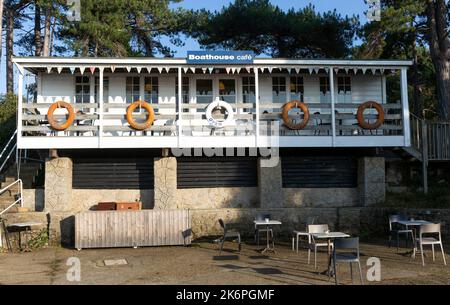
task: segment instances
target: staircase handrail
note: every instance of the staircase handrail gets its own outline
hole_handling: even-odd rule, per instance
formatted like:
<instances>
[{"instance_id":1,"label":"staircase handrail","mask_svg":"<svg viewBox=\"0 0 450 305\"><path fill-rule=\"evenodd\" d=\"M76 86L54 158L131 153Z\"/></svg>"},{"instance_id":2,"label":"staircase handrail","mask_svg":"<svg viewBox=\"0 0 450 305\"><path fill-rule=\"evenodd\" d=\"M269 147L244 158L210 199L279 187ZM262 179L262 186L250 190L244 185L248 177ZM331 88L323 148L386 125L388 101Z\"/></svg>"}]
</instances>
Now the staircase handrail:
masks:
<instances>
[{"instance_id":1,"label":"staircase handrail","mask_svg":"<svg viewBox=\"0 0 450 305\"><path fill-rule=\"evenodd\" d=\"M21 179L17 179L17 180L13 182L1 190L0 191L0 195L7 191L13 186L17 184L19 184L20 191L19 196L19 197L17 200L2 211L0 211L0 216L3 214L18 203L20 200L20 206L23 207L23 183Z\"/></svg>"},{"instance_id":2,"label":"staircase handrail","mask_svg":"<svg viewBox=\"0 0 450 305\"><path fill-rule=\"evenodd\" d=\"M16 129L9 139L5 146L4 147L1 153L0 154L0 161L2 157L9 146L14 139L17 133L17 129Z\"/></svg>"}]
</instances>

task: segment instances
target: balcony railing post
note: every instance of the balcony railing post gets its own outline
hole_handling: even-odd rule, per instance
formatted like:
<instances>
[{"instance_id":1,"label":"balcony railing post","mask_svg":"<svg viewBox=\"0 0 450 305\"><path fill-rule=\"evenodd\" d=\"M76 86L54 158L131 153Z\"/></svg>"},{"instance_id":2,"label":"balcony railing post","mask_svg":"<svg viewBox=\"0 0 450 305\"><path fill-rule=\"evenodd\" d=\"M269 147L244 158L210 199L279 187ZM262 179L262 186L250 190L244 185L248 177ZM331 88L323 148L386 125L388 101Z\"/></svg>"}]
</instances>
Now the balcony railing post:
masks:
<instances>
[{"instance_id":1,"label":"balcony railing post","mask_svg":"<svg viewBox=\"0 0 450 305\"><path fill-rule=\"evenodd\" d=\"M336 145L336 128L335 109L335 99L334 80L334 71L333 67L330 67L329 70L330 93L331 97L331 118L332 138L332 146L335 147Z\"/></svg>"}]
</instances>

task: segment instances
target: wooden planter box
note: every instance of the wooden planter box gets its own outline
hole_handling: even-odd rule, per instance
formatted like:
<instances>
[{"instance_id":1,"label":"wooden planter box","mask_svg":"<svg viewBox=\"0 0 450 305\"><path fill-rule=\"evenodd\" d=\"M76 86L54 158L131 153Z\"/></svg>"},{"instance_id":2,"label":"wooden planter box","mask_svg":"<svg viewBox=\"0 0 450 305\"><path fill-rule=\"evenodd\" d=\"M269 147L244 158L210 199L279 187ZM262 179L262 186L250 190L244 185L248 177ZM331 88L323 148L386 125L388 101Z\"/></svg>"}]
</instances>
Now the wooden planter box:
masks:
<instances>
[{"instance_id":1,"label":"wooden planter box","mask_svg":"<svg viewBox=\"0 0 450 305\"><path fill-rule=\"evenodd\" d=\"M79 213L75 215L75 248L79 249L86 248L121 247L157 246L174 245L187 245L191 243L191 220L189 210L126 210L122 211L88 211Z\"/></svg>"},{"instance_id":2,"label":"wooden planter box","mask_svg":"<svg viewBox=\"0 0 450 305\"><path fill-rule=\"evenodd\" d=\"M99 211L116 210L116 202L99 202L94 210Z\"/></svg>"},{"instance_id":3,"label":"wooden planter box","mask_svg":"<svg viewBox=\"0 0 450 305\"><path fill-rule=\"evenodd\" d=\"M116 209L120 211L121 210L140 210L141 208L141 203L139 202L117 202L116 205Z\"/></svg>"}]
</instances>

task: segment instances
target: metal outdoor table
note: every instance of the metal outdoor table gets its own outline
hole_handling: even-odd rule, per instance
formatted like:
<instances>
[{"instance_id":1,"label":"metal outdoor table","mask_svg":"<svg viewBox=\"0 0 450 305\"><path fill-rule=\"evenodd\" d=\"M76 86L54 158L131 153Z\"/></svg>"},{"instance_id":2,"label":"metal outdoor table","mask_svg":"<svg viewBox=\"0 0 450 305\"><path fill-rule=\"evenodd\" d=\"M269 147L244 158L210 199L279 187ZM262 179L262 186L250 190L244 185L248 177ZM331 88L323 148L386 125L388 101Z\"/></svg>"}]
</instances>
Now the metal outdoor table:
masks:
<instances>
[{"instance_id":1,"label":"metal outdoor table","mask_svg":"<svg viewBox=\"0 0 450 305\"><path fill-rule=\"evenodd\" d=\"M430 224L432 223L425 220L401 220L397 223L404 225L407 229L410 227L412 227L414 245L413 243L413 250L411 256L414 257L414 254L418 252L417 246L416 243L416 237L417 227L420 227L421 225Z\"/></svg>"},{"instance_id":2,"label":"metal outdoor table","mask_svg":"<svg viewBox=\"0 0 450 305\"><path fill-rule=\"evenodd\" d=\"M269 236L269 227L273 225L279 225L283 224L279 221L275 220L267 220L269 221L261 220L254 220L254 224L257 226L266 226L266 238L267 244L265 249L263 249L261 253L270 252L271 252L275 253L275 249L273 246L272 248L270 247Z\"/></svg>"},{"instance_id":3,"label":"metal outdoor table","mask_svg":"<svg viewBox=\"0 0 450 305\"><path fill-rule=\"evenodd\" d=\"M332 255L331 246L331 242L333 239L340 238L346 238L350 237L350 235L342 232L331 232L327 233L311 233L311 236L318 239L327 239L328 257L328 265L327 269L323 272L321 273L326 274L333 276L331 266Z\"/></svg>"}]
</instances>

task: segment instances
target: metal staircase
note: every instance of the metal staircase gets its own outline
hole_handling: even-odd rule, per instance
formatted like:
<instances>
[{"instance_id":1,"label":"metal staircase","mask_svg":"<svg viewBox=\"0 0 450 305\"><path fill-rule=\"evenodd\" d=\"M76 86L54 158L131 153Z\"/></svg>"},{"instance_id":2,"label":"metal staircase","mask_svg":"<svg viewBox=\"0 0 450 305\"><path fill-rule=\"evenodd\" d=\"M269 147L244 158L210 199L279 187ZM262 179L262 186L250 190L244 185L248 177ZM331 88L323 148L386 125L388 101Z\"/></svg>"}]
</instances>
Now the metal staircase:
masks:
<instances>
[{"instance_id":1,"label":"metal staircase","mask_svg":"<svg viewBox=\"0 0 450 305\"><path fill-rule=\"evenodd\" d=\"M435 162L450 161L450 122L430 122L411 114L411 147L405 147L404 150L409 154L420 161L422 164L422 177L423 189L426 194L428 191L428 166L429 162Z\"/></svg>"}]
</instances>

